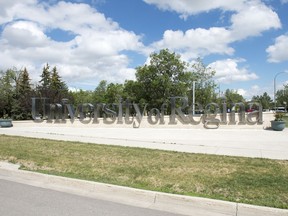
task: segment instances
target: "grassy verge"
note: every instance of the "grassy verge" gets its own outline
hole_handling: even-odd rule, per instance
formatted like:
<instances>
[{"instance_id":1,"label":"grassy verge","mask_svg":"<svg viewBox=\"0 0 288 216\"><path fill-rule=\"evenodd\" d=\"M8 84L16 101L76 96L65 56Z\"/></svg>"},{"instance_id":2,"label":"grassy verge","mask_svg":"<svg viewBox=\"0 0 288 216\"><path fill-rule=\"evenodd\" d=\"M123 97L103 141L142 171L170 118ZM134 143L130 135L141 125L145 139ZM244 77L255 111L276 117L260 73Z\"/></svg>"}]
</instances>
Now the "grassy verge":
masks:
<instances>
[{"instance_id":1,"label":"grassy verge","mask_svg":"<svg viewBox=\"0 0 288 216\"><path fill-rule=\"evenodd\" d=\"M240 157L217 156L211 155L181 153L165 151L136 148L121 147L86 144L74 142L68 142L37 139L0 135L0 160L8 160L8 161L21 164L23 169L45 173L114 184L144 189L180 194L205 197L252 204L266 206L281 208L288 208L288 161L282 161L263 159L255 159Z\"/></svg>"}]
</instances>

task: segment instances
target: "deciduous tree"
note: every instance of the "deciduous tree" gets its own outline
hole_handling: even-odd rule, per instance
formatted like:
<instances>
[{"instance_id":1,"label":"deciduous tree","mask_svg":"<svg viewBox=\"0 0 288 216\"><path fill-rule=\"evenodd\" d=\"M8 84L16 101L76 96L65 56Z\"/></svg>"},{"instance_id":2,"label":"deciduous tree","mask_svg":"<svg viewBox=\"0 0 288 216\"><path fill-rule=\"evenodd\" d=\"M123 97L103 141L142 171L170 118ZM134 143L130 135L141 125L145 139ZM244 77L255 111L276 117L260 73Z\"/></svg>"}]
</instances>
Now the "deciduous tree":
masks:
<instances>
[{"instance_id":1,"label":"deciduous tree","mask_svg":"<svg viewBox=\"0 0 288 216\"><path fill-rule=\"evenodd\" d=\"M254 96L252 97L252 101L255 101L261 104L263 109L269 109L273 107L272 103L273 103L272 99L271 98L266 91L265 93L264 91L263 95L258 96L260 95Z\"/></svg>"}]
</instances>

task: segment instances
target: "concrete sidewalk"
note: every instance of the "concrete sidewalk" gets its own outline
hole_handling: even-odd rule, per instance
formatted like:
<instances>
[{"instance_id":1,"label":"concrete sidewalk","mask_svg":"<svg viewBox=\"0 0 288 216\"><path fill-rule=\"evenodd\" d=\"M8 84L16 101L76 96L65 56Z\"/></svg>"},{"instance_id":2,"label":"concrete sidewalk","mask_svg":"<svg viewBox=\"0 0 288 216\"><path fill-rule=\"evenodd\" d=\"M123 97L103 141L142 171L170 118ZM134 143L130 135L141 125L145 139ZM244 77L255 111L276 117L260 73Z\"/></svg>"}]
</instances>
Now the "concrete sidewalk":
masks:
<instances>
[{"instance_id":1,"label":"concrete sidewalk","mask_svg":"<svg viewBox=\"0 0 288 216\"><path fill-rule=\"evenodd\" d=\"M28 122L13 122L14 127L10 128L0 128L0 134L1 134L61 140L87 142L97 144L106 144L157 149L186 152L236 156L264 158L288 160L288 128L281 132L261 129L219 129L213 130L209 129L165 128L122 128L110 127L102 128L83 125L74 126L62 124L51 124L43 123L39 124L27 121Z\"/></svg>"}]
</instances>

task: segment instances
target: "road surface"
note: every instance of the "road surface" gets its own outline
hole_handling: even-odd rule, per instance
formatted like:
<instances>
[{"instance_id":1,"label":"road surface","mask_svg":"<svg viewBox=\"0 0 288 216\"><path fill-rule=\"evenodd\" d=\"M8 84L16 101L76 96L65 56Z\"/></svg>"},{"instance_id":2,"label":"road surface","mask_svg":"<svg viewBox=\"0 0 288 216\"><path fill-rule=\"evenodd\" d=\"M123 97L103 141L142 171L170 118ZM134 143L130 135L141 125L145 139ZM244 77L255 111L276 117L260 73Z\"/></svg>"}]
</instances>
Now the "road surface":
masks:
<instances>
[{"instance_id":1,"label":"road surface","mask_svg":"<svg viewBox=\"0 0 288 216\"><path fill-rule=\"evenodd\" d=\"M107 201L85 197L75 195L41 188L18 183L1 179L0 180L0 215L11 216L39 216L43 215L56 216L93 216L146 216L180 216L180 215L148 209L135 207Z\"/></svg>"}]
</instances>

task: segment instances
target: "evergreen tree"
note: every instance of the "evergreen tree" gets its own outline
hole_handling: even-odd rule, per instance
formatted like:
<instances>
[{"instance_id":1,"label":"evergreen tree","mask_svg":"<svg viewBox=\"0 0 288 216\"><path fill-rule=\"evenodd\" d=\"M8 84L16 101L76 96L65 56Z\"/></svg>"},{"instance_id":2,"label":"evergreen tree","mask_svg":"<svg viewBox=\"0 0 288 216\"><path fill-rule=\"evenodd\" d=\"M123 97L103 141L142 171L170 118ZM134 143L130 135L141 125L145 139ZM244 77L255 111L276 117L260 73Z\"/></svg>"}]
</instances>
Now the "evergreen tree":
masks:
<instances>
[{"instance_id":1,"label":"evergreen tree","mask_svg":"<svg viewBox=\"0 0 288 216\"><path fill-rule=\"evenodd\" d=\"M41 77L41 80L39 81L41 85L40 85L42 89L48 89L50 88L51 80L51 75L49 69L50 67L48 63L47 62L46 66L43 67L43 69L42 73L40 77Z\"/></svg>"},{"instance_id":2,"label":"evergreen tree","mask_svg":"<svg viewBox=\"0 0 288 216\"><path fill-rule=\"evenodd\" d=\"M1 72L0 83L0 93L1 91L0 98L0 118L3 117L7 117L7 116L11 117L12 103L13 96L14 90L14 82L15 72L11 69L9 69L5 72Z\"/></svg>"},{"instance_id":3,"label":"evergreen tree","mask_svg":"<svg viewBox=\"0 0 288 216\"><path fill-rule=\"evenodd\" d=\"M51 97L52 101L57 102L58 100L58 102L66 96L68 92L68 88L65 83L65 82L62 81L60 76L57 70L56 66L54 66L52 70L50 84L50 91L52 92L52 96Z\"/></svg>"},{"instance_id":4,"label":"evergreen tree","mask_svg":"<svg viewBox=\"0 0 288 216\"><path fill-rule=\"evenodd\" d=\"M53 66L51 77L51 84L50 86L52 90L57 91L61 90L63 86L63 82L62 82L57 70L56 65L54 68Z\"/></svg>"},{"instance_id":5,"label":"evergreen tree","mask_svg":"<svg viewBox=\"0 0 288 216\"><path fill-rule=\"evenodd\" d=\"M19 85L18 83L19 87L19 94L29 94L32 90L31 84L30 81L31 80L29 76L29 74L26 68L24 68L24 69L20 74Z\"/></svg>"},{"instance_id":6,"label":"evergreen tree","mask_svg":"<svg viewBox=\"0 0 288 216\"><path fill-rule=\"evenodd\" d=\"M39 81L40 85L38 87L38 93L40 97L44 97L49 98L51 103L58 103L62 100L61 99L69 97L68 90L66 83L62 81L60 76L55 65L55 68L54 66L51 73L50 69L49 71L50 67L48 63L43 68L43 70L41 76L41 80Z\"/></svg>"},{"instance_id":7,"label":"evergreen tree","mask_svg":"<svg viewBox=\"0 0 288 216\"><path fill-rule=\"evenodd\" d=\"M38 91L37 91L40 97L45 97L50 98L51 94L52 95L50 90L51 80L51 75L49 69L50 67L48 63L43 67L42 74L40 76L41 78L39 82L39 86L37 88Z\"/></svg>"},{"instance_id":8,"label":"evergreen tree","mask_svg":"<svg viewBox=\"0 0 288 216\"><path fill-rule=\"evenodd\" d=\"M32 93L32 89L30 81L29 74L26 68L23 69L25 70L18 72L15 73L15 84L16 84L12 102L12 109L11 111L13 119L20 120L32 119L31 118L31 105L32 107L31 101Z\"/></svg>"}]
</instances>

